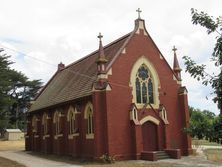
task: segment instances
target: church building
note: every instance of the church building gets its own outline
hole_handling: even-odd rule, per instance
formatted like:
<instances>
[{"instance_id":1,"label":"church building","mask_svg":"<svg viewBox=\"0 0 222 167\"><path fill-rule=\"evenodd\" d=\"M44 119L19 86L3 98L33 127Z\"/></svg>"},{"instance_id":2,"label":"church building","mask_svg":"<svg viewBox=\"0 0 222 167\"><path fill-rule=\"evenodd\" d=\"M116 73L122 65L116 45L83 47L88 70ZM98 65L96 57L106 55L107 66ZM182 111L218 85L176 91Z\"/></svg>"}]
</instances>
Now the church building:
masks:
<instances>
[{"instance_id":1,"label":"church building","mask_svg":"<svg viewBox=\"0 0 222 167\"><path fill-rule=\"evenodd\" d=\"M188 155L192 152L191 145L191 138L184 132L184 128L188 127L189 123L189 118L187 94L187 90L181 83L181 69L178 62L176 52L176 48L174 46L172 56L174 56L173 69L169 65L145 28L145 21L139 17L135 21L134 30L103 47L102 40L103 35L99 34L99 46L97 50L90 54L69 65L59 64L56 72L40 92L33 103L28 113L27 118L26 151L40 152L48 154L67 155L73 156L74 158L98 160L103 155L113 156L118 160L141 159L150 160L156 160L167 157L175 158L179 158L184 155Z\"/></svg>"}]
</instances>

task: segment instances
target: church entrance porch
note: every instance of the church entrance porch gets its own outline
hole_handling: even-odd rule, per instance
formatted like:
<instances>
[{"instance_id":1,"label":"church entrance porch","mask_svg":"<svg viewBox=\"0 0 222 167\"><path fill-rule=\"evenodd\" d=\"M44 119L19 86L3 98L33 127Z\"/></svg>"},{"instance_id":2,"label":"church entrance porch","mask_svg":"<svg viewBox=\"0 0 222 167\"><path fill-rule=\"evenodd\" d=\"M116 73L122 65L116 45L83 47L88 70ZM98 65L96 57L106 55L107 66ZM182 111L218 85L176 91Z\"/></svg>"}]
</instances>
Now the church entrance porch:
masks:
<instances>
[{"instance_id":1,"label":"church entrance porch","mask_svg":"<svg viewBox=\"0 0 222 167\"><path fill-rule=\"evenodd\" d=\"M158 149L158 140L157 129L157 125L150 121L145 122L142 126L142 131L143 147L143 151L157 151Z\"/></svg>"}]
</instances>

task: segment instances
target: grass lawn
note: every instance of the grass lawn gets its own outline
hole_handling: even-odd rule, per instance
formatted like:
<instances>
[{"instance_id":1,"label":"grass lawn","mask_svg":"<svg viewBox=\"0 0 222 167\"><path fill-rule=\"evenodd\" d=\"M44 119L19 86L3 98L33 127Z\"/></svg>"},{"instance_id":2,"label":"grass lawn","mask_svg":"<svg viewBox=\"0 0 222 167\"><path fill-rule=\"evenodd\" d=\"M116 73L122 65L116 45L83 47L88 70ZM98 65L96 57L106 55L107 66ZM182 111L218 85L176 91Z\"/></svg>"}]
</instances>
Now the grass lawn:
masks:
<instances>
[{"instance_id":1,"label":"grass lawn","mask_svg":"<svg viewBox=\"0 0 222 167\"><path fill-rule=\"evenodd\" d=\"M25 166L14 161L1 157L0 158L0 167L25 167Z\"/></svg>"},{"instance_id":2,"label":"grass lawn","mask_svg":"<svg viewBox=\"0 0 222 167\"><path fill-rule=\"evenodd\" d=\"M204 140L192 139L192 145L200 146L201 145L214 146L222 146L222 145L215 142L209 142L208 140Z\"/></svg>"},{"instance_id":3,"label":"grass lawn","mask_svg":"<svg viewBox=\"0 0 222 167\"><path fill-rule=\"evenodd\" d=\"M208 149L204 150L205 155L206 155L208 160L210 160L222 162L222 149Z\"/></svg>"},{"instance_id":4,"label":"grass lawn","mask_svg":"<svg viewBox=\"0 0 222 167\"><path fill-rule=\"evenodd\" d=\"M7 141L1 140L0 143L0 151L4 151L15 150L24 150L25 148L25 142L24 140L14 141Z\"/></svg>"}]
</instances>

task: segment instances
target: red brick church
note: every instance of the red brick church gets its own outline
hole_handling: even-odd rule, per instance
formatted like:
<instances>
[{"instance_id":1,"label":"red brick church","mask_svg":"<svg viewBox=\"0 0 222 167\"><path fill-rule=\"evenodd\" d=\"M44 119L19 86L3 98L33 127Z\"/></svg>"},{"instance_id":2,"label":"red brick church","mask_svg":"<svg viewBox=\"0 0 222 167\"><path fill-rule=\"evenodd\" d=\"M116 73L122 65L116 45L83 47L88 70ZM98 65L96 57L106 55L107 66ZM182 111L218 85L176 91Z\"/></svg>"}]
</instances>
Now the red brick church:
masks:
<instances>
[{"instance_id":1,"label":"red brick church","mask_svg":"<svg viewBox=\"0 0 222 167\"><path fill-rule=\"evenodd\" d=\"M99 49L77 61L67 66L61 63L58 65L58 69L38 95L28 113L27 120L28 118L26 141L26 150L31 151L42 152L48 154L70 155L76 158L93 159L97 159L103 155L106 154L120 160L131 159L141 159L156 160L166 156L179 159L181 155L189 155L191 152L191 140L189 136L183 132L184 127L188 127L189 119L187 96L187 91L185 87L181 85L181 70L177 58L175 46L174 50L173 70L165 59L145 28L145 21L139 17L135 21L135 27L133 31L125 35L105 46L102 45L102 35L98 35L99 41Z\"/></svg>"}]
</instances>

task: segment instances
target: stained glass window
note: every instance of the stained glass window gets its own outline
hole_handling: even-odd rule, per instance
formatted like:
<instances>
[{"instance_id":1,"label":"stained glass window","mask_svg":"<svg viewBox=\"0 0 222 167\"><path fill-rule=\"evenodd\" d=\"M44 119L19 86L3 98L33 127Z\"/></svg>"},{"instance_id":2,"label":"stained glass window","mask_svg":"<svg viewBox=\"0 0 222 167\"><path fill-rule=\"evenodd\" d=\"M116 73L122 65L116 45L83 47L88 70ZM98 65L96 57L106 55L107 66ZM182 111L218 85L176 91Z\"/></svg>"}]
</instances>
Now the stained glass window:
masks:
<instances>
[{"instance_id":1,"label":"stained glass window","mask_svg":"<svg viewBox=\"0 0 222 167\"><path fill-rule=\"evenodd\" d=\"M139 103L149 103L153 104L154 102L153 81L149 70L145 64L142 64L138 70L136 75L136 79L135 83L136 87L136 102Z\"/></svg>"},{"instance_id":2,"label":"stained glass window","mask_svg":"<svg viewBox=\"0 0 222 167\"><path fill-rule=\"evenodd\" d=\"M151 79L149 79L148 83L148 87L149 101L150 103L154 103L153 94L153 84Z\"/></svg>"},{"instance_id":3,"label":"stained glass window","mask_svg":"<svg viewBox=\"0 0 222 167\"><path fill-rule=\"evenodd\" d=\"M143 103L147 103L147 87L145 83L143 81L142 86L142 95Z\"/></svg>"},{"instance_id":4,"label":"stained glass window","mask_svg":"<svg viewBox=\"0 0 222 167\"><path fill-rule=\"evenodd\" d=\"M138 78L136 78L136 93L137 103L141 103L141 88L140 83Z\"/></svg>"}]
</instances>

